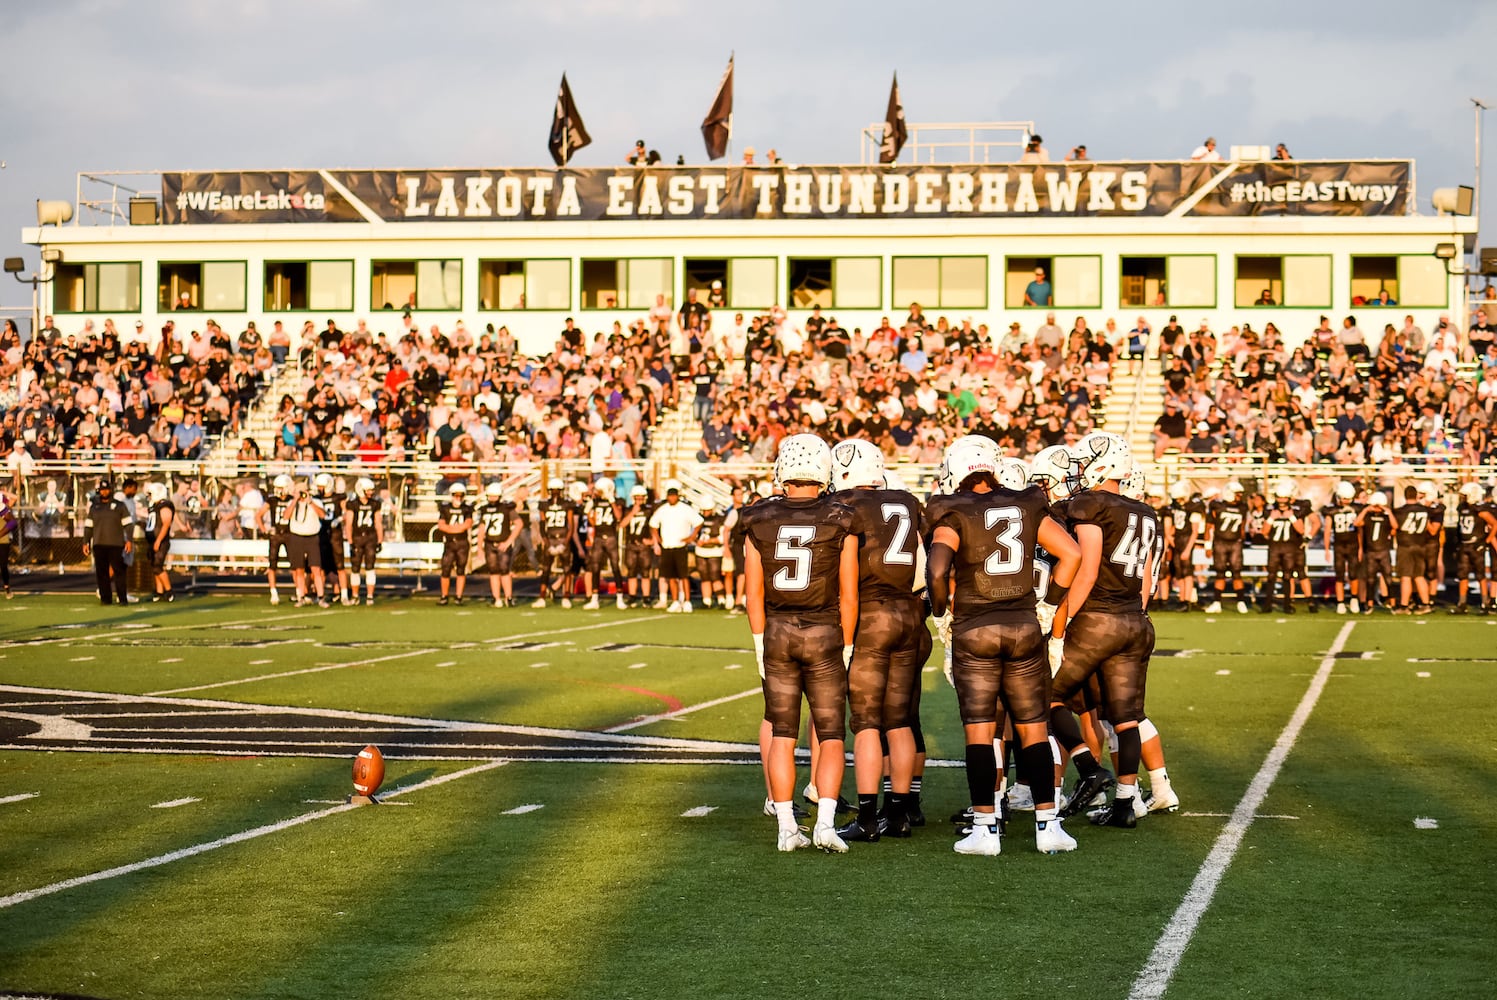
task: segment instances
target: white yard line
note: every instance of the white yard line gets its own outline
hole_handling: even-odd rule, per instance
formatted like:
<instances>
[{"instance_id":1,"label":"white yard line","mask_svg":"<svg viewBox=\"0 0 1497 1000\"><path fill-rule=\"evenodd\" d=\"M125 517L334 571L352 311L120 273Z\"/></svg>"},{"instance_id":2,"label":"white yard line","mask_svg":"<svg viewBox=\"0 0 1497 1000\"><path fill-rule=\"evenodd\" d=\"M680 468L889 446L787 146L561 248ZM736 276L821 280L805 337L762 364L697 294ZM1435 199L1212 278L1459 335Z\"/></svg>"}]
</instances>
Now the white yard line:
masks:
<instances>
[{"instance_id":1,"label":"white yard line","mask_svg":"<svg viewBox=\"0 0 1497 1000\"><path fill-rule=\"evenodd\" d=\"M38 797L39 793L23 793L0 797L0 805L12 804Z\"/></svg>"},{"instance_id":2,"label":"white yard line","mask_svg":"<svg viewBox=\"0 0 1497 1000\"><path fill-rule=\"evenodd\" d=\"M185 797L177 799L160 802L152 805L150 808L157 809L169 809L200 802L201 798L191 797Z\"/></svg>"},{"instance_id":3,"label":"white yard line","mask_svg":"<svg viewBox=\"0 0 1497 1000\"><path fill-rule=\"evenodd\" d=\"M521 815L537 811L544 808L544 804L538 804L532 803L519 806L502 812L501 815L512 816L517 815Z\"/></svg>"},{"instance_id":4,"label":"white yard line","mask_svg":"<svg viewBox=\"0 0 1497 1000\"><path fill-rule=\"evenodd\" d=\"M83 643L112 638L122 638L140 634L140 630L115 628L104 632L98 632L87 635L71 635L51 636L28 641L0 640L0 646L8 648L23 648L51 643ZM200 622L151 628L143 632L149 635L181 630L212 630L244 625L266 624L264 617L258 617L221 622ZM277 618L273 624L277 625L289 621L335 614L333 610L316 610L318 611L290 614Z\"/></svg>"},{"instance_id":5,"label":"white yard line","mask_svg":"<svg viewBox=\"0 0 1497 1000\"><path fill-rule=\"evenodd\" d=\"M374 658L318 666L213 683L149 692L148 696L170 695L215 689L238 685L347 668L369 665L438 652L435 648L416 650Z\"/></svg>"},{"instance_id":6,"label":"white yard line","mask_svg":"<svg viewBox=\"0 0 1497 1000\"><path fill-rule=\"evenodd\" d=\"M707 805L690 808L681 814L681 818L703 818L715 811L716 807Z\"/></svg>"},{"instance_id":7,"label":"white yard line","mask_svg":"<svg viewBox=\"0 0 1497 1000\"><path fill-rule=\"evenodd\" d=\"M744 691L682 708L672 712L646 716L607 729L602 732L611 734L623 732L655 723L660 721L673 720L697 711L732 702L762 692L761 685Z\"/></svg>"},{"instance_id":8,"label":"white yard line","mask_svg":"<svg viewBox=\"0 0 1497 1000\"><path fill-rule=\"evenodd\" d=\"M352 804L341 805L306 813L275 823L269 824L132 863L65 880L37 888L0 897L0 909L8 908L37 898L80 886L119 877L199 855L227 846L285 830L319 819L345 812L360 807ZM391 798L432 787L464 777L505 766L509 761L489 762L436 777L388 792L383 798Z\"/></svg>"},{"instance_id":9,"label":"white yard line","mask_svg":"<svg viewBox=\"0 0 1497 1000\"><path fill-rule=\"evenodd\" d=\"M492 644L508 643L526 639L557 635L570 634L601 629L621 627L669 617L663 613L622 620L598 623L589 625L546 630L499 636L485 642Z\"/></svg>"},{"instance_id":10,"label":"white yard line","mask_svg":"<svg viewBox=\"0 0 1497 1000\"><path fill-rule=\"evenodd\" d=\"M1180 905L1163 931L1130 991L1129 1000L1153 1000L1163 995L1219 885L1303 728L1325 688L1339 653L1343 650L1356 622L1347 622L1337 635L1299 704L1248 787L1203 863Z\"/></svg>"}]
</instances>

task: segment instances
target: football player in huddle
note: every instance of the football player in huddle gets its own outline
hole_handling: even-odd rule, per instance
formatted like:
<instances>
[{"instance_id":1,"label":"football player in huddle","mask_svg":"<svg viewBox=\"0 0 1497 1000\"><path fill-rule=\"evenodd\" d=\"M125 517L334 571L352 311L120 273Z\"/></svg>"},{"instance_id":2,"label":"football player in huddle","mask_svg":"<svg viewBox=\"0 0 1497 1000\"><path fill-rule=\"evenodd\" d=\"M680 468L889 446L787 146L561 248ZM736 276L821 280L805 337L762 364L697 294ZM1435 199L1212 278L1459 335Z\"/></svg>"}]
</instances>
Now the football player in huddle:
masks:
<instances>
[{"instance_id":1,"label":"football player in huddle","mask_svg":"<svg viewBox=\"0 0 1497 1000\"><path fill-rule=\"evenodd\" d=\"M456 604L463 604L466 577L471 551L471 533L474 523L474 509L467 496L467 485L460 481L451 486L445 499L439 503L437 531L442 536L443 546L440 567L440 596L437 603L444 606L448 603L450 591L454 595Z\"/></svg>"},{"instance_id":2,"label":"football player in huddle","mask_svg":"<svg viewBox=\"0 0 1497 1000\"><path fill-rule=\"evenodd\" d=\"M1397 585L1392 566L1392 546L1397 523L1388 507L1388 498L1385 492L1376 491L1368 499L1368 503L1359 513L1355 521L1359 534L1359 560L1363 576L1361 587L1363 603L1362 614L1369 615L1373 613L1375 603L1379 596L1379 579L1391 599Z\"/></svg>"},{"instance_id":3,"label":"football player in huddle","mask_svg":"<svg viewBox=\"0 0 1497 1000\"><path fill-rule=\"evenodd\" d=\"M278 605L280 601L277 586L276 568L283 554L289 559L289 523L294 482L289 475L282 474L275 476L269 493L255 515L255 523L258 533L268 539L268 555L267 576L271 605Z\"/></svg>"},{"instance_id":4,"label":"football player in huddle","mask_svg":"<svg viewBox=\"0 0 1497 1000\"><path fill-rule=\"evenodd\" d=\"M568 600L564 607L570 607L570 597L576 594L578 581L583 581L584 593L591 598L590 575L587 570L588 558L594 530L589 517L589 492L585 483L575 480L567 485L567 500L573 510L575 529L571 545L571 559L562 583L562 593Z\"/></svg>"},{"instance_id":5,"label":"football player in huddle","mask_svg":"<svg viewBox=\"0 0 1497 1000\"><path fill-rule=\"evenodd\" d=\"M1420 502L1429 508L1432 530L1422 543L1426 551L1426 574L1430 599L1424 610L1428 612L1439 589L1443 575L1443 560L1445 537L1444 521L1446 509L1440 488L1434 481L1423 480L1417 484Z\"/></svg>"},{"instance_id":6,"label":"football player in huddle","mask_svg":"<svg viewBox=\"0 0 1497 1000\"><path fill-rule=\"evenodd\" d=\"M1351 482L1342 481L1336 485L1333 500L1321 510L1321 519L1325 549L1331 558L1338 615L1347 613L1349 603L1351 614L1357 614L1360 610L1359 598L1361 575L1359 564L1357 518L1362 506L1356 503L1357 489Z\"/></svg>"},{"instance_id":7,"label":"football player in huddle","mask_svg":"<svg viewBox=\"0 0 1497 1000\"><path fill-rule=\"evenodd\" d=\"M512 568L515 543L523 524L522 516L515 503L505 499L503 485L496 481L486 485L484 492L485 502L476 511L479 539L484 559L484 567L489 576L490 592L493 606L497 608L513 605L513 579Z\"/></svg>"},{"instance_id":8,"label":"football player in huddle","mask_svg":"<svg viewBox=\"0 0 1497 1000\"><path fill-rule=\"evenodd\" d=\"M1211 603L1205 609L1207 613L1220 613L1224 582L1229 580L1239 613L1248 613L1248 607L1244 598L1243 561L1244 531L1247 514L1247 504L1243 501L1241 484L1234 480L1226 483L1219 497L1208 504L1206 516L1207 531L1212 556L1213 592Z\"/></svg>"},{"instance_id":9,"label":"football player in huddle","mask_svg":"<svg viewBox=\"0 0 1497 1000\"><path fill-rule=\"evenodd\" d=\"M314 494L323 510L322 526L319 535L320 555L325 574L335 574L340 590L340 601L345 607L353 604L349 592L349 576L345 561L344 511L343 506L346 501L346 491L335 489L336 484L333 476L327 473L320 473L314 477Z\"/></svg>"},{"instance_id":10,"label":"football player in huddle","mask_svg":"<svg viewBox=\"0 0 1497 1000\"><path fill-rule=\"evenodd\" d=\"M570 591L565 588L570 575L573 547L577 534L577 513L564 494L565 484L561 478L552 476L547 482L547 498L541 503L539 511L543 551L541 555L540 594L531 607L545 608L548 597L559 597L562 608L571 608Z\"/></svg>"},{"instance_id":11,"label":"football player in huddle","mask_svg":"<svg viewBox=\"0 0 1497 1000\"><path fill-rule=\"evenodd\" d=\"M1142 756L1142 732L1147 669L1154 645L1154 628L1146 612L1148 594L1152 593L1156 543L1161 528L1153 510L1144 503L1121 496L1121 486L1132 470L1131 450L1117 434L1091 435L1088 458L1083 459L1081 474L1085 490L1072 498L1066 509L1080 545L1081 565L1069 593L1054 614L1049 651L1052 663L1059 661L1054 696L1062 701L1075 695L1095 673L1100 680L1104 712L1117 742L1117 783L1111 806L1090 816L1094 824L1132 828L1137 822L1138 773ZM1107 783L1105 777L1082 778L1066 807L1067 814L1084 809Z\"/></svg>"},{"instance_id":12,"label":"football player in huddle","mask_svg":"<svg viewBox=\"0 0 1497 1000\"><path fill-rule=\"evenodd\" d=\"M153 601L173 602L174 598L168 567L168 558L170 550L170 536L175 520L175 507L169 496L167 485L159 482L146 483L145 491L148 507L145 523L147 553L154 591Z\"/></svg>"},{"instance_id":13,"label":"football player in huddle","mask_svg":"<svg viewBox=\"0 0 1497 1000\"><path fill-rule=\"evenodd\" d=\"M1020 746L1017 754L1019 777L1032 788L1036 802L1036 848L1045 853L1074 850L1076 843L1062 828L1053 795L1054 760L1049 739L1050 676L1036 610L1034 555L1037 544L1058 559L1046 597L1051 604L1062 604L1081 560L1077 542L1049 515L1047 499L1039 488L1007 489L1000 485L998 463L991 449L969 442L955 442L946 453L948 495L932 498L926 513L933 528L928 570L932 611L953 651L953 673L966 740L966 771L973 813L973 831L953 846L957 853L996 857L1001 850L997 801L998 767L994 750L1001 714L1007 716Z\"/></svg>"},{"instance_id":14,"label":"football player in huddle","mask_svg":"<svg viewBox=\"0 0 1497 1000\"><path fill-rule=\"evenodd\" d=\"M1197 500L1193 500L1190 485L1182 480L1178 480L1168 488L1171 501L1166 509L1165 534L1166 561L1164 567L1161 594L1168 602L1171 582L1179 587L1181 610L1188 610L1195 605L1196 598L1195 585L1194 552L1204 525L1204 515Z\"/></svg>"},{"instance_id":15,"label":"football player in huddle","mask_svg":"<svg viewBox=\"0 0 1497 1000\"><path fill-rule=\"evenodd\" d=\"M702 519L694 546L694 555L699 576L703 608L712 608L715 594L719 597L720 605L725 610L729 605L723 581L723 566L725 547L727 513L717 509L710 497L703 495L698 502L698 511Z\"/></svg>"},{"instance_id":16,"label":"football player in huddle","mask_svg":"<svg viewBox=\"0 0 1497 1000\"><path fill-rule=\"evenodd\" d=\"M766 717L770 730L766 757L773 810L778 822L777 849L788 852L813 844L824 851L840 853L848 849L833 825L843 773L847 676L858 620L858 538L852 531L854 513L832 494L824 494L832 474L831 448L815 434L796 434L781 440L774 475L785 494L753 505L745 514L747 611L763 684ZM795 751L803 693L822 749L813 778L818 792L817 813L810 841L800 831L794 815Z\"/></svg>"},{"instance_id":17,"label":"football player in huddle","mask_svg":"<svg viewBox=\"0 0 1497 1000\"><path fill-rule=\"evenodd\" d=\"M354 493L345 506L346 533L350 541L349 561L352 577L352 596L357 599L358 582L362 571L365 587L365 605L373 605L376 579L375 561L384 541L384 529L382 513L382 502L375 492L375 483L370 478L359 478L355 484Z\"/></svg>"},{"instance_id":18,"label":"football player in huddle","mask_svg":"<svg viewBox=\"0 0 1497 1000\"><path fill-rule=\"evenodd\" d=\"M1284 584L1283 613L1294 614L1294 581L1305 578L1305 543L1312 531L1305 503L1295 500L1295 486L1292 480L1282 480L1273 486L1274 502L1266 513L1265 528L1268 548L1263 600L1260 611L1271 613L1278 581L1282 577ZM1312 600L1310 607L1311 611L1319 610Z\"/></svg>"},{"instance_id":19,"label":"football player in huddle","mask_svg":"<svg viewBox=\"0 0 1497 1000\"><path fill-rule=\"evenodd\" d=\"M841 442L832 449L832 488L854 514L851 530L858 540L860 614L847 679L854 744L854 758L858 805L856 819L836 832L846 841L877 841L883 832L896 837L910 836L909 800L917 753L913 724L915 692L921 681L920 639L929 639L924 606L916 592L923 584L922 507L908 491L888 489L882 451L869 441L853 439ZM890 770L890 794L881 824L878 803L886 747Z\"/></svg>"},{"instance_id":20,"label":"football player in huddle","mask_svg":"<svg viewBox=\"0 0 1497 1000\"><path fill-rule=\"evenodd\" d=\"M743 537L738 528L742 510L754 495L752 491L741 485L734 485L731 490L729 505L723 516L723 585L724 607L728 608L731 614L737 614L741 605L743 550Z\"/></svg>"},{"instance_id":21,"label":"football player in huddle","mask_svg":"<svg viewBox=\"0 0 1497 1000\"><path fill-rule=\"evenodd\" d=\"M1425 501L1430 498L1424 484L1406 486L1404 491L1405 503L1391 512L1396 525L1396 562L1400 583L1400 601L1393 614L1426 614L1431 610L1429 577L1431 561L1438 559L1436 538L1442 528L1443 508L1438 509L1440 520L1436 520L1436 509ZM1418 598L1418 605L1410 603L1416 593Z\"/></svg>"},{"instance_id":22,"label":"football player in huddle","mask_svg":"<svg viewBox=\"0 0 1497 1000\"><path fill-rule=\"evenodd\" d=\"M609 567L615 586L617 607L622 610L626 607L624 578L621 569L619 547L620 510L615 498L615 484L613 478L603 477L596 482L592 499L586 509L585 516L589 529L586 565L587 575L584 585L589 597L585 609L598 610L603 589L602 572L605 564Z\"/></svg>"},{"instance_id":23,"label":"football player in huddle","mask_svg":"<svg viewBox=\"0 0 1497 1000\"><path fill-rule=\"evenodd\" d=\"M624 532L624 564L627 577L627 600L636 607L649 605L652 576L655 570L655 558L649 521L654 507L649 501L649 491L644 485L635 485L631 491L631 505L623 516ZM660 597L664 600L663 584Z\"/></svg>"},{"instance_id":24,"label":"football player in huddle","mask_svg":"<svg viewBox=\"0 0 1497 1000\"><path fill-rule=\"evenodd\" d=\"M1483 502L1484 490L1480 483L1468 482L1460 487L1461 501L1457 509L1457 521L1458 545L1455 562L1455 583L1457 590L1457 605L1450 610L1450 614L1467 614L1470 590L1470 579L1473 575L1477 583L1481 603L1479 609L1485 611L1490 609L1493 596L1486 558L1497 535L1497 512L1492 505Z\"/></svg>"}]
</instances>

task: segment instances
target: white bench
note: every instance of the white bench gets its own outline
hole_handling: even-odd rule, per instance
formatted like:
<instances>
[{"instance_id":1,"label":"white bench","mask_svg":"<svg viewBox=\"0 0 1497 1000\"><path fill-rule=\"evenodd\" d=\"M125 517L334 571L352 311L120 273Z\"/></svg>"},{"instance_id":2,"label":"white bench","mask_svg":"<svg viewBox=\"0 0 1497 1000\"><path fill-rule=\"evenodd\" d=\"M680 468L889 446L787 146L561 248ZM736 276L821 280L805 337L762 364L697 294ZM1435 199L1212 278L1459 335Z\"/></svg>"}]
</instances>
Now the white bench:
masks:
<instances>
[{"instance_id":1,"label":"white bench","mask_svg":"<svg viewBox=\"0 0 1497 1000\"><path fill-rule=\"evenodd\" d=\"M1309 548L1306 554L1306 572L1310 578L1321 578L1333 576L1334 568L1330 555L1319 547ZM1265 546L1244 547L1243 556L1243 577L1266 577L1267 550ZM1210 574L1212 562L1210 547L1197 544L1193 554L1193 561L1198 573Z\"/></svg>"},{"instance_id":2,"label":"white bench","mask_svg":"<svg viewBox=\"0 0 1497 1000\"><path fill-rule=\"evenodd\" d=\"M266 539L218 539L174 538L171 543L171 560L173 568L184 571L245 569L263 573L268 561L268 543ZM377 569L392 571L397 574L430 572L439 566L443 546L438 542L386 541L377 557Z\"/></svg>"}]
</instances>

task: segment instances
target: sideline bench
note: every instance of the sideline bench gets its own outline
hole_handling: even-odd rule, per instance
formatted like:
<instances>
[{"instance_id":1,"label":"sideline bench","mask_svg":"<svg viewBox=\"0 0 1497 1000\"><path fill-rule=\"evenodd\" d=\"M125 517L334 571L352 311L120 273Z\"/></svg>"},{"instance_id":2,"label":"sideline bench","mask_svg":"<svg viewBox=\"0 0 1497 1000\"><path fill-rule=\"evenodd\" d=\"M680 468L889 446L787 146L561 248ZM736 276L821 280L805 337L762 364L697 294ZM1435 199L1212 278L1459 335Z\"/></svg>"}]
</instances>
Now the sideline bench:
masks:
<instances>
[{"instance_id":1,"label":"sideline bench","mask_svg":"<svg viewBox=\"0 0 1497 1000\"><path fill-rule=\"evenodd\" d=\"M187 573L201 570L265 572L268 561L268 543L266 539L220 539L174 538L171 543L171 567ZM434 571L440 564L442 545L438 542L387 541L377 555L377 571L392 571L399 575ZM278 569L287 567L283 556Z\"/></svg>"}]
</instances>

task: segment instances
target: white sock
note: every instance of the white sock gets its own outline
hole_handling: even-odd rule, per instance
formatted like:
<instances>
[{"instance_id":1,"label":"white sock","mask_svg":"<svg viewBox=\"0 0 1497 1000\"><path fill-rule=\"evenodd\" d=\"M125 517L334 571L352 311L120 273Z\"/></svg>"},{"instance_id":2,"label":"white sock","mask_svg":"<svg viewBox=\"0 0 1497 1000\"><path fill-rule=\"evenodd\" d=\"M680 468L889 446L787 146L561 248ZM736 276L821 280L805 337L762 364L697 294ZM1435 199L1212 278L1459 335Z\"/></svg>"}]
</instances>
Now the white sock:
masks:
<instances>
[{"instance_id":1,"label":"white sock","mask_svg":"<svg viewBox=\"0 0 1497 1000\"><path fill-rule=\"evenodd\" d=\"M986 813L974 810L974 826L983 826L991 828L995 831L997 826L999 814L995 805L995 811L991 813Z\"/></svg>"},{"instance_id":2,"label":"white sock","mask_svg":"<svg viewBox=\"0 0 1497 1000\"><path fill-rule=\"evenodd\" d=\"M1049 822L1056 820L1057 811L1054 807L1047 809L1037 809L1035 815L1035 822L1037 826Z\"/></svg>"},{"instance_id":3,"label":"white sock","mask_svg":"<svg viewBox=\"0 0 1497 1000\"><path fill-rule=\"evenodd\" d=\"M1160 794L1166 792L1170 789L1170 782L1165 768L1148 771L1151 788L1155 794Z\"/></svg>"},{"instance_id":4,"label":"white sock","mask_svg":"<svg viewBox=\"0 0 1497 1000\"><path fill-rule=\"evenodd\" d=\"M817 805L817 813L816 826L821 827L835 826L835 819L837 802L836 798L819 798Z\"/></svg>"},{"instance_id":5,"label":"white sock","mask_svg":"<svg viewBox=\"0 0 1497 1000\"><path fill-rule=\"evenodd\" d=\"M1133 783L1118 782L1114 796L1116 800L1131 800L1137 795L1137 785Z\"/></svg>"},{"instance_id":6,"label":"white sock","mask_svg":"<svg viewBox=\"0 0 1497 1000\"><path fill-rule=\"evenodd\" d=\"M798 827L795 821L792 802L786 801L784 802L774 802L773 805L780 831L787 832L794 830Z\"/></svg>"}]
</instances>

